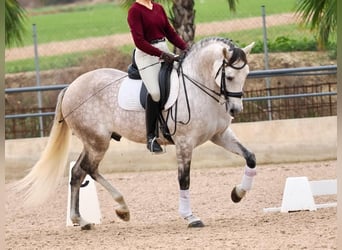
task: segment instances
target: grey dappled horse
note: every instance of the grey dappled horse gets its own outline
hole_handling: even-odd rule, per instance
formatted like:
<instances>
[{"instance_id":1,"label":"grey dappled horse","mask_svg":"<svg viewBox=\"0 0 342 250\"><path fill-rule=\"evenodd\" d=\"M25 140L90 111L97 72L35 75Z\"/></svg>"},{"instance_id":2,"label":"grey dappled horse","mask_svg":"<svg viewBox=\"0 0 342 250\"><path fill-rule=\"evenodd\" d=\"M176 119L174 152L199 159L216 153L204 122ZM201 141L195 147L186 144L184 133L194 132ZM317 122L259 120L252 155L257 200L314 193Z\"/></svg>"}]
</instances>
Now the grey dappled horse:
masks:
<instances>
[{"instance_id":1,"label":"grey dappled horse","mask_svg":"<svg viewBox=\"0 0 342 250\"><path fill-rule=\"evenodd\" d=\"M116 214L125 221L130 220L130 213L122 194L111 185L98 171L98 167L109 146L111 138L117 138L123 137L138 143L146 143L145 124L145 111L128 111L121 108L118 104L118 92L122 81L128 74L115 69L107 69L103 68L88 72L80 76L59 94L54 122L47 145L41 157L27 176L20 180L17 186L18 190L25 193L25 201L32 204L38 204L47 199L50 193L56 189L58 182L63 175L67 161L72 132L82 141L84 148L72 170L70 214L72 222L84 229L92 229L92 224L84 220L79 213L79 195L80 187L87 174L104 187L118 204ZM204 39L193 45L179 68L180 74L179 78L180 84L177 102L170 109L174 119L167 119L168 126L175 129L172 139L176 148L180 192L179 201L179 212L181 217L185 219L189 227L200 227L204 225L200 219L192 214L189 195L191 158L194 148L209 140L227 150L242 156L246 161L245 171L240 184L233 188L231 197L234 202L239 202L251 187L252 178L255 174L256 163L254 154L241 144L229 126L234 116L243 110L242 100L243 88L249 69L246 58L253 46L253 43L242 49L235 46L230 40L215 37ZM171 144L162 135L159 139L161 144ZM167 111L162 111L165 117Z\"/></svg>"}]
</instances>

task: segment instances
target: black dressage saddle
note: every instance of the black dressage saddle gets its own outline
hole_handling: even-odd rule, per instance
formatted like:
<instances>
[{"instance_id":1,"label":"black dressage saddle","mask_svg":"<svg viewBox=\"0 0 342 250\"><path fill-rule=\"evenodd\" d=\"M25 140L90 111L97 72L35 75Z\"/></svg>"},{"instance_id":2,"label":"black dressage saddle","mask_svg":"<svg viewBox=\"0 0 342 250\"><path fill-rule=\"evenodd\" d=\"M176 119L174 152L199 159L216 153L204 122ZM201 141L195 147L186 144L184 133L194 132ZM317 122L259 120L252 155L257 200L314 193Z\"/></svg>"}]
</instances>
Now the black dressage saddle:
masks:
<instances>
[{"instance_id":1,"label":"black dressage saddle","mask_svg":"<svg viewBox=\"0 0 342 250\"><path fill-rule=\"evenodd\" d=\"M160 101L159 104L161 111L168 99L170 92L170 87L171 85L170 80L170 76L173 68L173 64L162 62L161 67L159 74ZM128 67L128 77L132 79L139 80L141 80L141 76L140 76L138 68L135 61L135 51L134 49L132 58L132 62ZM146 102L146 98L148 93L145 84L142 84L142 86L140 92L140 101L141 105L145 108Z\"/></svg>"}]
</instances>

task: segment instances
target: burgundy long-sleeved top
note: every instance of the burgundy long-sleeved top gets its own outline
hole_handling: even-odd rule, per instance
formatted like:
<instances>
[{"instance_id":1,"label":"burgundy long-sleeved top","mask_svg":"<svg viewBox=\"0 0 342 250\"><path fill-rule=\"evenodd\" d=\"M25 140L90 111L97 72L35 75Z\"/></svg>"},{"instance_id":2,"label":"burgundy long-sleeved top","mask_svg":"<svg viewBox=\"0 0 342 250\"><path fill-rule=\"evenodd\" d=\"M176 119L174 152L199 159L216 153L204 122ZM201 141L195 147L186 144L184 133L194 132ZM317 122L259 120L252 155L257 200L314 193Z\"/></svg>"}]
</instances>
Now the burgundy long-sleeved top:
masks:
<instances>
[{"instance_id":1,"label":"burgundy long-sleeved top","mask_svg":"<svg viewBox=\"0 0 342 250\"><path fill-rule=\"evenodd\" d=\"M159 39L166 37L172 44L179 48L183 50L187 48L187 44L181 39L169 22L166 14L163 8L160 4L153 2L153 6L152 10L136 2L129 8L127 20L130 28L133 39L136 47L150 55L161 57L162 51L155 47L149 43L154 40Z\"/></svg>"}]
</instances>

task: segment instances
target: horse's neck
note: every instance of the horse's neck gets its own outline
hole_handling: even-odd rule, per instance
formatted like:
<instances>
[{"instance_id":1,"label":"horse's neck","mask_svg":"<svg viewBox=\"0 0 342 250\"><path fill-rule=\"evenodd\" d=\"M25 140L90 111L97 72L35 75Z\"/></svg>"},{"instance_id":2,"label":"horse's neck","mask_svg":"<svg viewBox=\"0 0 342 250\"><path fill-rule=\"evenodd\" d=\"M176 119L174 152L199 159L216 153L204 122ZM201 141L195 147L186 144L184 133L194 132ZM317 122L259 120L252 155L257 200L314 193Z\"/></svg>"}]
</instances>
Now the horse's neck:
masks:
<instances>
[{"instance_id":1,"label":"horse's neck","mask_svg":"<svg viewBox=\"0 0 342 250\"><path fill-rule=\"evenodd\" d=\"M190 56L190 57L185 60L183 65L184 71L185 74L191 77L204 84L208 87L212 87L214 86L209 86L207 85L211 83L209 82L214 82L214 79L213 64L215 60L215 55L208 50L204 50L206 51L200 51L199 53L195 53Z\"/></svg>"}]
</instances>

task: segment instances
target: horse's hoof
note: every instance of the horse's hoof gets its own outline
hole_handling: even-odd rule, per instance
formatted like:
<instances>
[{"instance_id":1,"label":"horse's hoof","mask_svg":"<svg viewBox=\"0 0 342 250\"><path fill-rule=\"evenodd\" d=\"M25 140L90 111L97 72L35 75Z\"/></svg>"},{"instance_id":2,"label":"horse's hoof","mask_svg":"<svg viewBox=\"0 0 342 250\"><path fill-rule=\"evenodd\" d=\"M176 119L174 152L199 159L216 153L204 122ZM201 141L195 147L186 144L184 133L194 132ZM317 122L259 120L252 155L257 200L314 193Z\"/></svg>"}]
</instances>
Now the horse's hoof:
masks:
<instances>
[{"instance_id":1,"label":"horse's hoof","mask_svg":"<svg viewBox=\"0 0 342 250\"><path fill-rule=\"evenodd\" d=\"M188 224L188 228L200 228L205 226L203 222L200 220L196 221L194 221Z\"/></svg>"},{"instance_id":2,"label":"horse's hoof","mask_svg":"<svg viewBox=\"0 0 342 250\"><path fill-rule=\"evenodd\" d=\"M130 215L129 211L124 211L117 209L116 212L117 216L124 221L129 221L130 219Z\"/></svg>"},{"instance_id":3,"label":"horse's hoof","mask_svg":"<svg viewBox=\"0 0 342 250\"><path fill-rule=\"evenodd\" d=\"M188 216L184 218L188 223L188 228L197 228L204 227L204 225L202 221L197 217L193 215L189 215L191 216Z\"/></svg>"},{"instance_id":4,"label":"horse's hoof","mask_svg":"<svg viewBox=\"0 0 342 250\"><path fill-rule=\"evenodd\" d=\"M95 226L93 223L89 223L84 225L81 227L81 230L92 230L96 227Z\"/></svg>"},{"instance_id":5,"label":"horse's hoof","mask_svg":"<svg viewBox=\"0 0 342 250\"><path fill-rule=\"evenodd\" d=\"M236 203L240 202L243 197L243 195L241 196L239 196L238 192L236 187L234 187L231 193L231 198L234 203Z\"/></svg>"}]
</instances>

